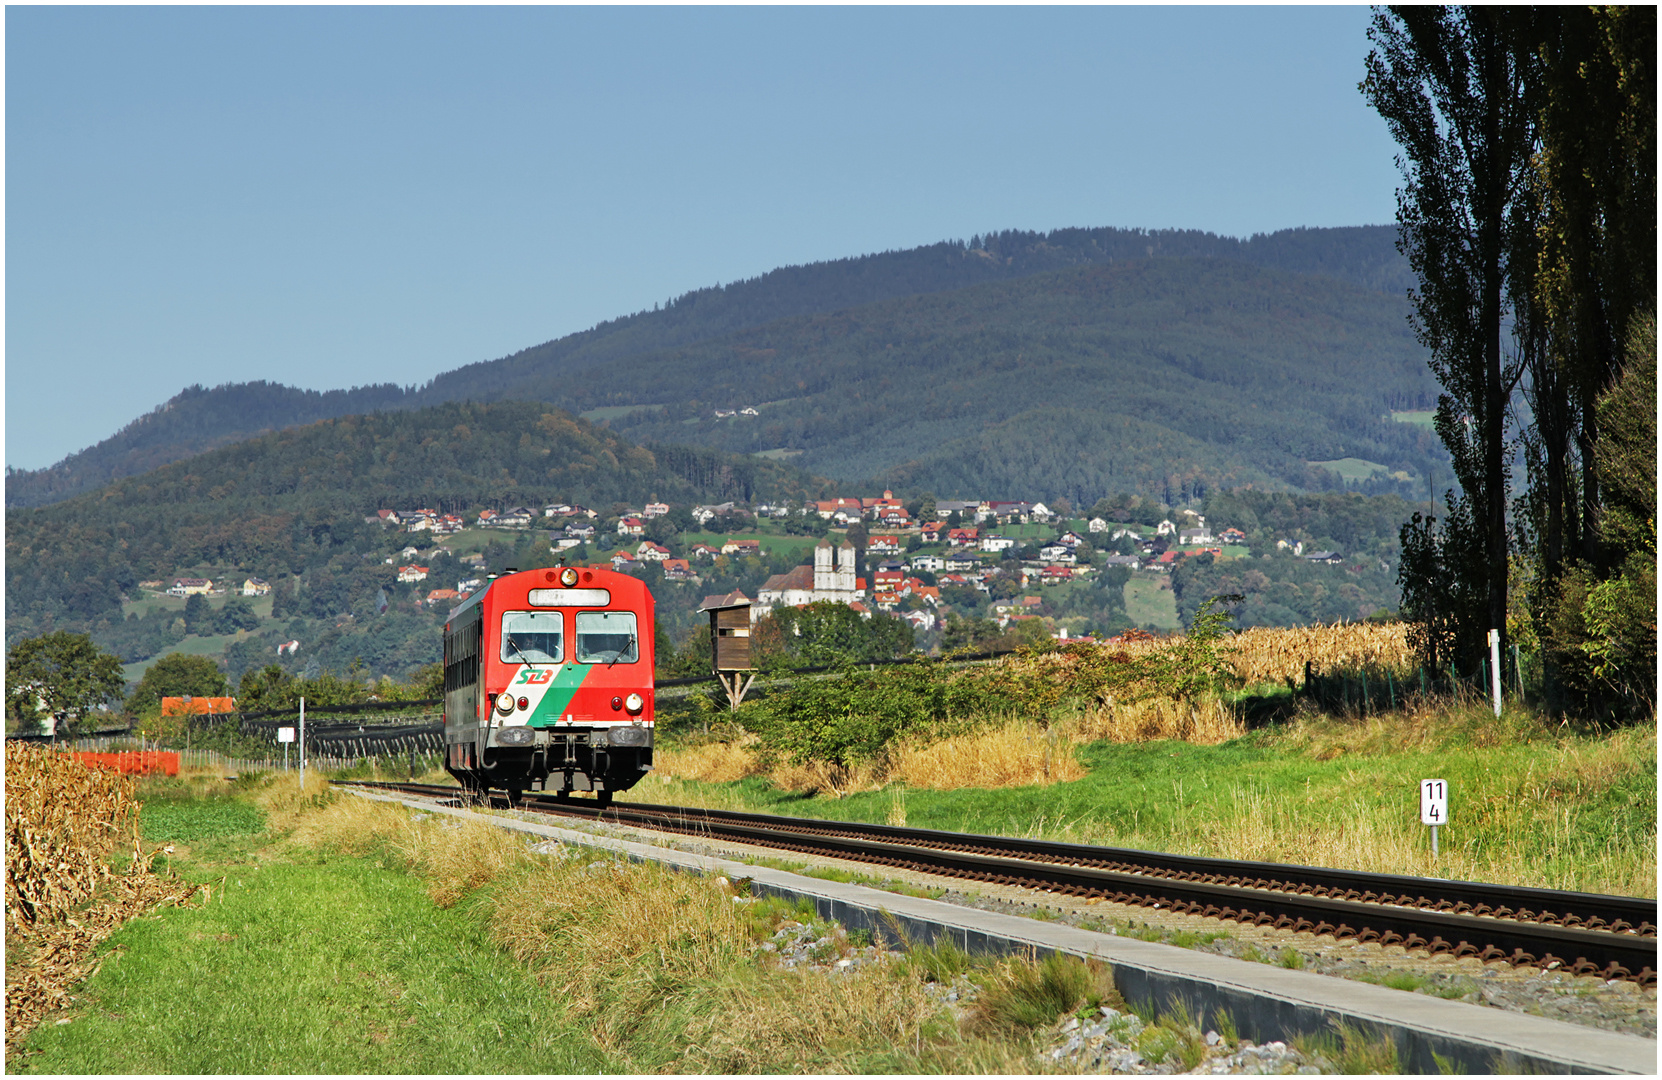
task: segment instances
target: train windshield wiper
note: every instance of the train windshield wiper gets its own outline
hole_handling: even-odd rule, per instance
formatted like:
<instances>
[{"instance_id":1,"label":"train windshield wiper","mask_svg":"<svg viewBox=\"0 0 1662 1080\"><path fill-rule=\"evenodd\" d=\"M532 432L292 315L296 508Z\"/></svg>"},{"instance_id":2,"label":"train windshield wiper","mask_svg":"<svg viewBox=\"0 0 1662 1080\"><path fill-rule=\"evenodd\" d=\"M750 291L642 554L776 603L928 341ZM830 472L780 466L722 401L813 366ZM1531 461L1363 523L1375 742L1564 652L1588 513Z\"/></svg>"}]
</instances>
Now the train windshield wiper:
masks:
<instances>
[{"instance_id":1,"label":"train windshield wiper","mask_svg":"<svg viewBox=\"0 0 1662 1080\"><path fill-rule=\"evenodd\" d=\"M615 651L613 660L607 665L608 669L623 659L626 653L630 654L633 662L633 654L635 653L636 645L636 640L632 638L627 647L628 648Z\"/></svg>"}]
</instances>

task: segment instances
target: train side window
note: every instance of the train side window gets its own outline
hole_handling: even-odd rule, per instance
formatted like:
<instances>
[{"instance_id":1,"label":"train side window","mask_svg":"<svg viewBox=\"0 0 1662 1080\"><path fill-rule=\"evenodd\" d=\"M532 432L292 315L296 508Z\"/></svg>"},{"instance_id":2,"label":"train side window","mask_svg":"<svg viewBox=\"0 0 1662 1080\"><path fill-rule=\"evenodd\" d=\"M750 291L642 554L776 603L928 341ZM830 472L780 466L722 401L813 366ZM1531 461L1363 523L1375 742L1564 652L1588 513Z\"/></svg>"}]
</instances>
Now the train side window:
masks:
<instances>
[{"instance_id":1,"label":"train side window","mask_svg":"<svg viewBox=\"0 0 1662 1080\"><path fill-rule=\"evenodd\" d=\"M518 663L560 663L563 658L563 617L560 611L548 612L512 612L503 614L501 656L503 662Z\"/></svg>"},{"instance_id":2,"label":"train side window","mask_svg":"<svg viewBox=\"0 0 1662 1080\"><path fill-rule=\"evenodd\" d=\"M634 663L640 658L636 632L636 616L633 612L611 611L587 611L576 614L576 662L581 663Z\"/></svg>"}]
</instances>

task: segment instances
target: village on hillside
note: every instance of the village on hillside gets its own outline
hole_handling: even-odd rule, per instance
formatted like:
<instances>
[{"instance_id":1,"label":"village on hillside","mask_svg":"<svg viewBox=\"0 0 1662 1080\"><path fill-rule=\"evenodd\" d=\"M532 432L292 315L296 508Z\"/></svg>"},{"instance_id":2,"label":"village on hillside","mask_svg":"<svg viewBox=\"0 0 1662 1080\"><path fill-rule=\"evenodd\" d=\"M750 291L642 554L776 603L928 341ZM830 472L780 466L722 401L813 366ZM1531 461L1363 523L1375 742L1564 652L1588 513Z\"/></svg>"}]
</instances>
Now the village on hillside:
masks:
<instances>
[{"instance_id":1,"label":"village on hillside","mask_svg":"<svg viewBox=\"0 0 1662 1080\"><path fill-rule=\"evenodd\" d=\"M445 540L469 529L546 536L554 559L649 575L652 580L696 587L740 561L776 550L799 550L800 565L767 577L751 595L723 594L726 601L748 603L753 622L780 608L832 601L868 616L879 610L903 619L917 631L936 631L950 612L974 606L1003 628L1042 616L1048 591L1114 571L1159 583L1184 559L1209 554L1217 559L1247 557L1245 532L1232 526L1214 531L1198 511L1178 508L1150 524L1071 515L1065 503L1054 509L1041 501L925 500L910 505L887 490L881 496L845 497L790 506L770 503L675 506L660 501L603 511L570 503L492 508L465 517L428 508L378 510L364 520L387 529L427 536L387 558L403 584L428 583L424 601L435 608L457 604L489 581L483 555L455 555L467 576L429 584L428 556L451 553ZM1278 538L1276 547L1309 563L1340 565L1344 558L1332 549L1308 550L1305 539ZM1049 636L1067 638L1070 630L1059 625Z\"/></svg>"}]
</instances>

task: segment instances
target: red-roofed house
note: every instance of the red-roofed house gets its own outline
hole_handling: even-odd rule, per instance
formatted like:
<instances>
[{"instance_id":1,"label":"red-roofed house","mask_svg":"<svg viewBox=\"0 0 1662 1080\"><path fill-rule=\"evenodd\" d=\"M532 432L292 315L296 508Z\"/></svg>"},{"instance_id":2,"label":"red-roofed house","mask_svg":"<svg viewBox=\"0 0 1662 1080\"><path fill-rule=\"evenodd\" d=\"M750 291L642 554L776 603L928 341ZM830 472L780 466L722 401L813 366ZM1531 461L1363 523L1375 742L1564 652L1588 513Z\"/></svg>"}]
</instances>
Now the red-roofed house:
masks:
<instances>
[{"instance_id":1,"label":"red-roofed house","mask_svg":"<svg viewBox=\"0 0 1662 1080\"><path fill-rule=\"evenodd\" d=\"M428 576L429 568L424 566L408 565L399 567L397 573L397 578L399 582L411 583L423 580Z\"/></svg>"}]
</instances>

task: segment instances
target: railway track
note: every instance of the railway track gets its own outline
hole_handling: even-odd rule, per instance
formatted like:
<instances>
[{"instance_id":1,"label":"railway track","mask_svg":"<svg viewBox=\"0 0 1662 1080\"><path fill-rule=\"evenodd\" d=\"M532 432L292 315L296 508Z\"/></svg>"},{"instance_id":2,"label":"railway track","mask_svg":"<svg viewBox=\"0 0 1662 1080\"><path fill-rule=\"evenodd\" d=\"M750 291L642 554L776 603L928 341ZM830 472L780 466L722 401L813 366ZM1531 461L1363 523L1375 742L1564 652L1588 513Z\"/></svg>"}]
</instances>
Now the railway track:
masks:
<instances>
[{"instance_id":1,"label":"railway track","mask_svg":"<svg viewBox=\"0 0 1662 1080\"><path fill-rule=\"evenodd\" d=\"M875 825L641 804L615 804L602 809L587 801L528 794L515 808L720 839L956 877L1114 901L1250 924L1463 956L1655 984L1657 904L1654 900L1278 864L1168 855L1163 853ZM357 782L358 786L444 799L457 798L457 788L433 785Z\"/></svg>"}]
</instances>

